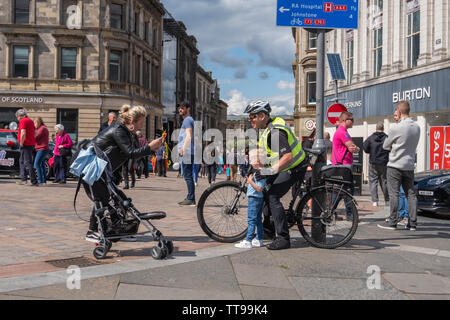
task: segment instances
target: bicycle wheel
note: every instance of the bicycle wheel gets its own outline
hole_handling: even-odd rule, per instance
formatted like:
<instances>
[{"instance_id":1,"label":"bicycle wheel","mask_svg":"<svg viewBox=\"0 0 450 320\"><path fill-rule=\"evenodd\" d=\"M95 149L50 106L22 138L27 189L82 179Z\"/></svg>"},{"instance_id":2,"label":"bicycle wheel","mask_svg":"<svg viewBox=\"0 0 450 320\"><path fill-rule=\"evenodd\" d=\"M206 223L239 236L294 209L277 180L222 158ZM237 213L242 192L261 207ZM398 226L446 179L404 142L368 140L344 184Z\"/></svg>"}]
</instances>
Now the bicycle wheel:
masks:
<instances>
[{"instance_id":1,"label":"bicycle wheel","mask_svg":"<svg viewBox=\"0 0 450 320\"><path fill-rule=\"evenodd\" d=\"M324 186L312 190L306 194L298 205L296 211L297 220L299 231L307 242L316 247L329 249L333 249L344 245L351 240L357 229L358 223L358 212L353 197L348 193L337 187L328 187ZM320 216L316 217L312 215L312 206L318 206L320 212Z\"/></svg>"},{"instance_id":2,"label":"bicycle wheel","mask_svg":"<svg viewBox=\"0 0 450 320\"><path fill-rule=\"evenodd\" d=\"M248 201L246 195L246 188L241 189L239 183L231 181L224 181L216 184L205 190L198 203L197 212L197 217L202 230L212 239L221 242L229 243L241 240L246 236L247 230L247 213ZM232 207L236 199L236 206Z\"/></svg>"}]
</instances>

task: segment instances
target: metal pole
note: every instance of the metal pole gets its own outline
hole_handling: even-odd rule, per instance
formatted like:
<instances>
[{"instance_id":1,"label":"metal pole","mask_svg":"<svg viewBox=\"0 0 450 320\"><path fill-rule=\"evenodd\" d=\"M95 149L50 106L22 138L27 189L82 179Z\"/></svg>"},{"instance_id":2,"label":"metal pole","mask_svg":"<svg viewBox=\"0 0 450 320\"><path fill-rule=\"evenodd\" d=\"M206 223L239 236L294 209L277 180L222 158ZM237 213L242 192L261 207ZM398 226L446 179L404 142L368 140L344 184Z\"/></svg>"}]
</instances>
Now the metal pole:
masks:
<instances>
[{"instance_id":1,"label":"metal pole","mask_svg":"<svg viewBox=\"0 0 450 320\"><path fill-rule=\"evenodd\" d=\"M320 150L321 154L316 160L313 165L312 172L312 186L315 187L320 185L320 170L326 163L326 149L324 141L324 112L325 107L324 94L325 60L325 36L326 30L317 29L318 36L317 49L317 69L316 73L317 77L316 90L317 99L316 110L316 139L313 145L313 149ZM313 219L312 222L311 235L314 240L318 242L325 242L326 238L326 227L322 224L320 219ZM318 204L313 201L312 208L312 217L319 217L322 213ZM318 200L323 207L325 204L325 194L318 196Z\"/></svg>"}]
</instances>

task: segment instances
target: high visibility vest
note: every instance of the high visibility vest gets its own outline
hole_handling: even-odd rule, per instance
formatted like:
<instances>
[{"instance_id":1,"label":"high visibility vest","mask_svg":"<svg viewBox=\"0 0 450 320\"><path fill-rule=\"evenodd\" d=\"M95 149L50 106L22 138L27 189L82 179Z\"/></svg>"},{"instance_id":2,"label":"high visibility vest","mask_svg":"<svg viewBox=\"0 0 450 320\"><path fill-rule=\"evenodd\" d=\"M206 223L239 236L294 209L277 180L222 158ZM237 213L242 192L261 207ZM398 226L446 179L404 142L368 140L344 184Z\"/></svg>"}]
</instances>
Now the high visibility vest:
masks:
<instances>
[{"instance_id":1,"label":"high visibility vest","mask_svg":"<svg viewBox=\"0 0 450 320\"><path fill-rule=\"evenodd\" d=\"M275 152L270 149L268 145L268 141L269 133L274 129L284 130L287 134L289 146L290 146L293 158L291 162L282 172L289 170L296 167L305 159L306 155L302 148L300 141L296 137L289 126L287 126L285 121L281 118L277 117L269 124L260 137L258 144L261 149L266 150L268 165L271 166L279 161L279 152Z\"/></svg>"}]
</instances>

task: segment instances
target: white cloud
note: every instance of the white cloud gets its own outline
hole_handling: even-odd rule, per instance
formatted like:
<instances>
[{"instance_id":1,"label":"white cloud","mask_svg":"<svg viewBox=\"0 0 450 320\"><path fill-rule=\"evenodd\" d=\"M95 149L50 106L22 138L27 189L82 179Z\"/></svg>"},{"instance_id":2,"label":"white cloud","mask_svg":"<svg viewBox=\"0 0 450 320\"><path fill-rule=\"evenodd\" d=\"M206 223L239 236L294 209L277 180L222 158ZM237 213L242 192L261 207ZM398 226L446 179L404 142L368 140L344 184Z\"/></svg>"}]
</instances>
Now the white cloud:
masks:
<instances>
[{"instance_id":1,"label":"white cloud","mask_svg":"<svg viewBox=\"0 0 450 320\"><path fill-rule=\"evenodd\" d=\"M281 90L293 90L295 88L295 84L293 82L283 81L285 80L280 80L277 85L277 88Z\"/></svg>"},{"instance_id":2,"label":"white cloud","mask_svg":"<svg viewBox=\"0 0 450 320\"><path fill-rule=\"evenodd\" d=\"M231 48L241 47L259 58L257 62L260 66L270 66L291 73L291 63L294 59L295 49L295 42L290 28L276 27L276 1L272 0L191 0L187 1L173 0L165 0L161 2L175 18L182 21L187 27L187 32L195 36L198 41L198 47L201 52L200 56L206 56L217 63L223 59L223 64L239 67L251 61L235 59L224 53L228 53Z\"/></svg>"},{"instance_id":3,"label":"white cloud","mask_svg":"<svg viewBox=\"0 0 450 320\"><path fill-rule=\"evenodd\" d=\"M294 94L278 95L270 97L249 98L245 97L243 93L236 89L232 89L228 94L230 97L230 99L224 99L228 106L228 114L232 114L241 115L249 103L254 100L268 100L271 106L272 110L272 114L276 115L287 114L293 114L295 99Z\"/></svg>"}]
</instances>

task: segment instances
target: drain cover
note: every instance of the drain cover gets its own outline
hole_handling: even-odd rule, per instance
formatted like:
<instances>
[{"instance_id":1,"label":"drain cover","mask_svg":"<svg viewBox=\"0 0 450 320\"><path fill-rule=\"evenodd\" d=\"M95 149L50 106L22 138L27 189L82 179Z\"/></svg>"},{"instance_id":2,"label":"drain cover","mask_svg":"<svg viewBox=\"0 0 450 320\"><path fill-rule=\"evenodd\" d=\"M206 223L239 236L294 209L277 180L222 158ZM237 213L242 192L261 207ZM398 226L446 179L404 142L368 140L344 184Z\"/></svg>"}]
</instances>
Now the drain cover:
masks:
<instances>
[{"instance_id":1,"label":"drain cover","mask_svg":"<svg viewBox=\"0 0 450 320\"><path fill-rule=\"evenodd\" d=\"M77 257L75 258L63 259L46 261L46 264L47 263L55 267L62 268L67 268L70 266L74 265L80 267L85 267L98 265L103 264L84 257Z\"/></svg>"}]
</instances>

